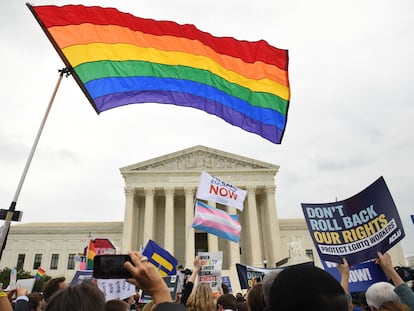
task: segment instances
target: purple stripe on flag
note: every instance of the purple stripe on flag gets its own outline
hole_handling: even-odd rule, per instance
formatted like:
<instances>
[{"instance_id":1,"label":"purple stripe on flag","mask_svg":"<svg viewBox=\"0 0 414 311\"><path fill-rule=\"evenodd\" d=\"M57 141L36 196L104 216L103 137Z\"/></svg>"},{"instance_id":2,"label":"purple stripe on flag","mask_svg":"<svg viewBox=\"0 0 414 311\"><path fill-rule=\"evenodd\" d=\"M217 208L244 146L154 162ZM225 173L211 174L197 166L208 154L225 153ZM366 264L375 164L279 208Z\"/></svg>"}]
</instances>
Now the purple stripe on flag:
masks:
<instances>
[{"instance_id":1,"label":"purple stripe on flag","mask_svg":"<svg viewBox=\"0 0 414 311\"><path fill-rule=\"evenodd\" d=\"M179 106L190 107L202 110L210 114L218 116L231 124L240 127L249 132L257 134L265 138L274 143L280 143L283 135L283 130L273 125L263 123L257 120L252 119L236 110L233 110L218 103L201 97L179 92L165 91L136 91L132 92L115 93L93 99L99 112L111 109L120 106L132 104L146 103L174 104Z\"/></svg>"}]
</instances>

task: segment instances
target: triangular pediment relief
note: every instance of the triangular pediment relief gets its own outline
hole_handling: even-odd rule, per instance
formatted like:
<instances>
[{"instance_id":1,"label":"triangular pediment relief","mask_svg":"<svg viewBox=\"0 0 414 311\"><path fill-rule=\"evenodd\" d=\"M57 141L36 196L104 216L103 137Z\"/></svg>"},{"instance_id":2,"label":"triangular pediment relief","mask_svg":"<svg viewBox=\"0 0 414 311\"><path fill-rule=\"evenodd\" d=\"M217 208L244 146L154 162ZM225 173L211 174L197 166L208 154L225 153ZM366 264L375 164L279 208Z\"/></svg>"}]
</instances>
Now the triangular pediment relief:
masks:
<instances>
[{"instance_id":1,"label":"triangular pediment relief","mask_svg":"<svg viewBox=\"0 0 414 311\"><path fill-rule=\"evenodd\" d=\"M272 164L256 160L214 149L201 146L197 146L183 150L163 156L121 168L122 173L138 171L163 171L186 170L190 170L227 169L236 170L241 169L245 170L252 169L278 169L277 165Z\"/></svg>"}]
</instances>

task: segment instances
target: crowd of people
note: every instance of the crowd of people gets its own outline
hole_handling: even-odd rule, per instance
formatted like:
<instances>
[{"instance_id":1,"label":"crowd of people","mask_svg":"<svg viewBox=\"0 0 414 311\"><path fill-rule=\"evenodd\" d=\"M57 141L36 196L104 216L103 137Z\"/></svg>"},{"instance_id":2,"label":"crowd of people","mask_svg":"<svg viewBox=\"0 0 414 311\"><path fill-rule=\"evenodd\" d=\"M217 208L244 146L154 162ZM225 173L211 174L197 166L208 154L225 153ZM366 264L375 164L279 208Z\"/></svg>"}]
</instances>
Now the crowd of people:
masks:
<instances>
[{"instance_id":1,"label":"crowd of people","mask_svg":"<svg viewBox=\"0 0 414 311\"><path fill-rule=\"evenodd\" d=\"M170 290L157 270L149 263L147 258L138 252L130 252L131 262L126 262L125 267L130 273L132 277L127 280L150 295L153 301L143 304L138 304L138 296L123 300L114 299L107 301L98 286L91 281L84 281L77 285L70 287L63 277L52 279L45 284L42 294L38 293L27 293L25 288L19 288L5 292L0 292L0 311L126 311L131 310L154 311L174 310L203 311L274 311L285 310L294 311L298 310L339 311L365 310L376 311L414 311L414 292L403 280L395 270L389 255L379 253L376 262L382 269L390 282L378 282L370 286L364 294L364 306L356 303L355 297L349 293L348 288L350 268L345 258L337 267L341 277L340 283L327 272L312 265L297 265L278 270L271 271L263 276L263 281L254 281L251 287L244 293L231 294L225 285L221 294L216 297L208 284L197 282L197 277L201 269L201 263L199 257L195 258L193 270L180 291L176 301L172 301Z\"/></svg>"}]
</instances>

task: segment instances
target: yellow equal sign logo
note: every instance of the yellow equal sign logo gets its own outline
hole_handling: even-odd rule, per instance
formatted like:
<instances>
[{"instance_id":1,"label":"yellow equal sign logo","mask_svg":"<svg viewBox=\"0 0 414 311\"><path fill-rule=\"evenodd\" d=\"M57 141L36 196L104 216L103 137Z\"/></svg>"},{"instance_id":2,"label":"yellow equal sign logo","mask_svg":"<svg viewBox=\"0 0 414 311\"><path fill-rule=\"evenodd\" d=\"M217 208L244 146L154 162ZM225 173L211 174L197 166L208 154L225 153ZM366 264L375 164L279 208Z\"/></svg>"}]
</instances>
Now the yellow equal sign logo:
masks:
<instances>
[{"instance_id":1,"label":"yellow equal sign logo","mask_svg":"<svg viewBox=\"0 0 414 311\"><path fill-rule=\"evenodd\" d=\"M158 254L154 252L151 257L159 266L156 266L156 268L160 268L161 266L167 270L170 271L172 271L174 267L173 266L170 262ZM159 270L159 271L162 277L169 275L166 272L160 269Z\"/></svg>"}]
</instances>

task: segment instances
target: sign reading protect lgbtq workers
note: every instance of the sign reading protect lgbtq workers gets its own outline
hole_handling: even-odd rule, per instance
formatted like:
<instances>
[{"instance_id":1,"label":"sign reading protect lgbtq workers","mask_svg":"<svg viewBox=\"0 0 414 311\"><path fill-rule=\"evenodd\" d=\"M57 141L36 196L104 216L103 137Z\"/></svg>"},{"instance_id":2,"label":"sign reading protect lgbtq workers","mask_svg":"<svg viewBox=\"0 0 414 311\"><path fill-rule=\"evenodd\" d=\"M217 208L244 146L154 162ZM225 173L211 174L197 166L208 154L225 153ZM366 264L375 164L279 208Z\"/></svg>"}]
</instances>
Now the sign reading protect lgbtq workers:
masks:
<instances>
[{"instance_id":1,"label":"sign reading protect lgbtq workers","mask_svg":"<svg viewBox=\"0 0 414 311\"><path fill-rule=\"evenodd\" d=\"M331 203L313 204L301 203L310 233L321 260L341 263L344 256L350 265L366 261L377 257L377 251L384 253L402 239L405 235L399 215L391 195L383 178L381 177L363 191L348 199Z\"/></svg>"}]
</instances>

